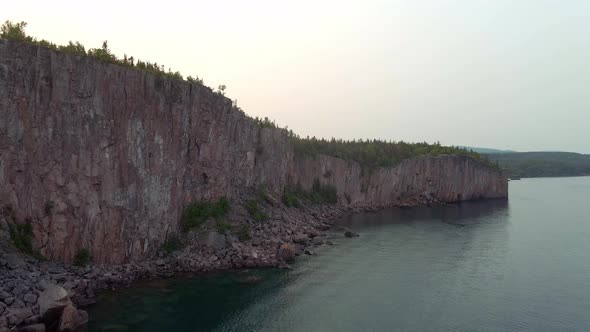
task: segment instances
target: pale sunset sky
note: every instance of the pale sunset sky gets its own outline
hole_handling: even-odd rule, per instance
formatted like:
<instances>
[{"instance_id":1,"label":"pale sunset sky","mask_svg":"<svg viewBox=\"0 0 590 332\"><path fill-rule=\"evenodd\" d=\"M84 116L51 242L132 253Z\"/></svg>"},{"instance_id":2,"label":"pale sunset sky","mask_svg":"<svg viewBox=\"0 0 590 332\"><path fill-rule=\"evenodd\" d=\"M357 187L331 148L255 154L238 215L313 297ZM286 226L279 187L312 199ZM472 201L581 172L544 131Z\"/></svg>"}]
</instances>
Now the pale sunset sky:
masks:
<instances>
[{"instance_id":1,"label":"pale sunset sky","mask_svg":"<svg viewBox=\"0 0 590 332\"><path fill-rule=\"evenodd\" d=\"M35 1L19 0L2 3L0 20L27 21L29 35L61 44L78 40L87 47L98 47L107 39L110 47L120 58L125 54L165 65L184 74L202 77L208 86L227 85L227 95L252 116L268 117L304 136L351 138L375 138L410 141L440 142L446 145L463 145L524 151L539 150L557 150L590 153L590 0L380 0L216 1Z\"/></svg>"}]
</instances>

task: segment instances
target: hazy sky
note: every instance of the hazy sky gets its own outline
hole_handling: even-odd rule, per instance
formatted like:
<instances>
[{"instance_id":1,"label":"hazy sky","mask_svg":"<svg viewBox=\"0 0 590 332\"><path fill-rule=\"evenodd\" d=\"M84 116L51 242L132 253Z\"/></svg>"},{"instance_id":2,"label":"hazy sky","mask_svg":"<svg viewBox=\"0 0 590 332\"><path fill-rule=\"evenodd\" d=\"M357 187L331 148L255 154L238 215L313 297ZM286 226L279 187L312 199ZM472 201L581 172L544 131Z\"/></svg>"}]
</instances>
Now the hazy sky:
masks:
<instances>
[{"instance_id":1,"label":"hazy sky","mask_svg":"<svg viewBox=\"0 0 590 332\"><path fill-rule=\"evenodd\" d=\"M19 0L2 3L0 20L27 21L29 34L59 43L77 39L87 47L99 47L105 38L114 52L121 57L124 53L170 66L184 74L202 77L207 85L227 84L227 96L233 99L250 115L267 116L303 135L348 138L377 138L412 141L437 141L449 145L465 145L521 150L563 150L590 153L590 0L379 0L215 1L31 1Z\"/></svg>"}]
</instances>

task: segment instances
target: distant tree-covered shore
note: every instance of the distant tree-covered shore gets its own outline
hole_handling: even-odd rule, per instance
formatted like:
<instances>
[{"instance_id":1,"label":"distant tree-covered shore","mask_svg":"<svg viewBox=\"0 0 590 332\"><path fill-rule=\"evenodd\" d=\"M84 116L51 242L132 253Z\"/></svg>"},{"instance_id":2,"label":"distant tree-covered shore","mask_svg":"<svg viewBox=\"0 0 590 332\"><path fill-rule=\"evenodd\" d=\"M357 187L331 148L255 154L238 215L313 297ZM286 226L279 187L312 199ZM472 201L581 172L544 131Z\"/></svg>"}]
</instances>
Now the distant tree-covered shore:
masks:
<instances>
[{"instance_id":1,"label":"distant tree-covered shore","mask_svg":"<svg viewBox=\"0 0 590 332\"><path fill-rule=\"evenodd\" d=\"M585 176L590 175L590 155L565 152L518 152L512 153L491 154L487 155L489 159L504 169L509 176L516 177L552 177L575 176Z\"/></svg>"}]
</instances>

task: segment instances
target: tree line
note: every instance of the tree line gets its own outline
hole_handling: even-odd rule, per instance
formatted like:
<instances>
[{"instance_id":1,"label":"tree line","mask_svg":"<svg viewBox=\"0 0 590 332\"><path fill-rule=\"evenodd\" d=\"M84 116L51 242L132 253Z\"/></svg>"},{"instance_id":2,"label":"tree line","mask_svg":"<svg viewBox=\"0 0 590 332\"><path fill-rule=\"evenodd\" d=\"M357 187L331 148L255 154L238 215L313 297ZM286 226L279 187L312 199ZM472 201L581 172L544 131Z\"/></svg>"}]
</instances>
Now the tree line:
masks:
<instances>
[{"instance_id":1,"label":"tree line","mask_svg":"<svg viewBox=\"0 0 590 332\"><path fill-rule=\"evenodd\" d=\"M488 159L473 151L458 147L440 145L440 143L430 144L425 142L419 143L413 143L378 140L351 140L333 139L327 140L323 138L308 137L303 138L286 128L288 135L295 148L295 153L311 156L322 154L328 155L343 159L358 161L362 166L375 167L386 167L393 166L406 159L424 155L467 155L496 167L498 165L490 163ZM27 22L14 23L7 20L0 28L0 38L10 40L27 43L76 55L92 57L104 62L146 71L164 77L196 83L203 84L203 80L198 77L194 78L189 76L185 79L181 73L170 68L166 71L164 66L155 62L143 61L125 54L122 59L114 55L105 40L100 48L91 48L87 50L81 43L71 41L66 45L57 45L43 39L39 40L25 33ZM252 119L262 128L279 128L275 121L265 118L256 117ZM220 85L217 91L220 95L225 95L226 85ZM237 105L237 101L233 101L233 108L238 111L243 112Z\"/></svg>"},{"instance_id":2,"label":"tree line","mask_svg":"<svg viewBox=\"0 0 590 332\"><path fill-rule=\"evenodd\" d=\"M322 154L348 160L354 160L362 165L370 168L395 166L404 160L421 156L456 155L465 155L487 163L494 167L487 159L479 154L460 147L448 146L444 146L439 143L430 144L426 142L414 143L410 143L402 141L389 141L374 139L370 139L346 140L333 138L329 140L322 138L309 137L303 138L291 134L291 139L296 153L311 156Z\"/></svg>"},{"instance_id":3,"label":"tree line","mask_svg":"<svg viewBox=\"0 0 590 332\"><path fill-rule=\"evenodd\" d=\"M40 39L27 35L26 30L27 24L25 21L16 23L8 20L0 27L0 39L22 42L59 51L66 53L82 56L87 56L95 58L104 62L146 71L156 75L189 82L203 84L203 80L197 76L195 77L189 76L185 79L179 71L174 71L169 67L166 71L166 67L155 62L143 61L130 56L124 55L123 58L118 58L110 49L108 45L108 41L103 41L101 48L92 48L88 49L78 41L74 42L70 41L67 45L58 45L44 39Z\"/></svg>"}]
</instances>

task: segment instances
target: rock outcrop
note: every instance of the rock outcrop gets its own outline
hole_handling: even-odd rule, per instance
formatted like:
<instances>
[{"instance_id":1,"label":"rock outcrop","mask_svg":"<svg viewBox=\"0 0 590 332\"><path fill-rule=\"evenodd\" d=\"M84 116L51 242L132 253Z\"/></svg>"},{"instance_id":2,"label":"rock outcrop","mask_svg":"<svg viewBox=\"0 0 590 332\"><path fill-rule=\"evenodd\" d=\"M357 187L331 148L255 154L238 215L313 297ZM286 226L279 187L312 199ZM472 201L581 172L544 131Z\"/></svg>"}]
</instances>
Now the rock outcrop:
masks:
<instances>
[{"instance_id":1,"label":"rock outcrop","mask_svg":"<svg viewBox=\"0 0 590 332\"><path fill-rule=\"evenodd\" d=\"M357 163L326 156L307 158L296 155L285 132L279 129L261 128L244 114L232 108L231 101L205 86L159 77L146 72L103 63L91 58L62 53L30 45L0 40L0 204L11 207L17 222L31 221L36 245L48 259L70 262L81 248L89 249L96 263L120 263L139 260L154 253L168 235L177 231L183 207L196 200L235 196L246 188L262 184L272 193L281 193L286 185L298 183L309 189L315 179L337 187L340 203L358 207L379 207L430 202L456 202L470 199L507 197L507 180L499 172L471 158L457 156L423 157L405 161L395 167L366 171Z\"/></svg>"}]
</instances>

